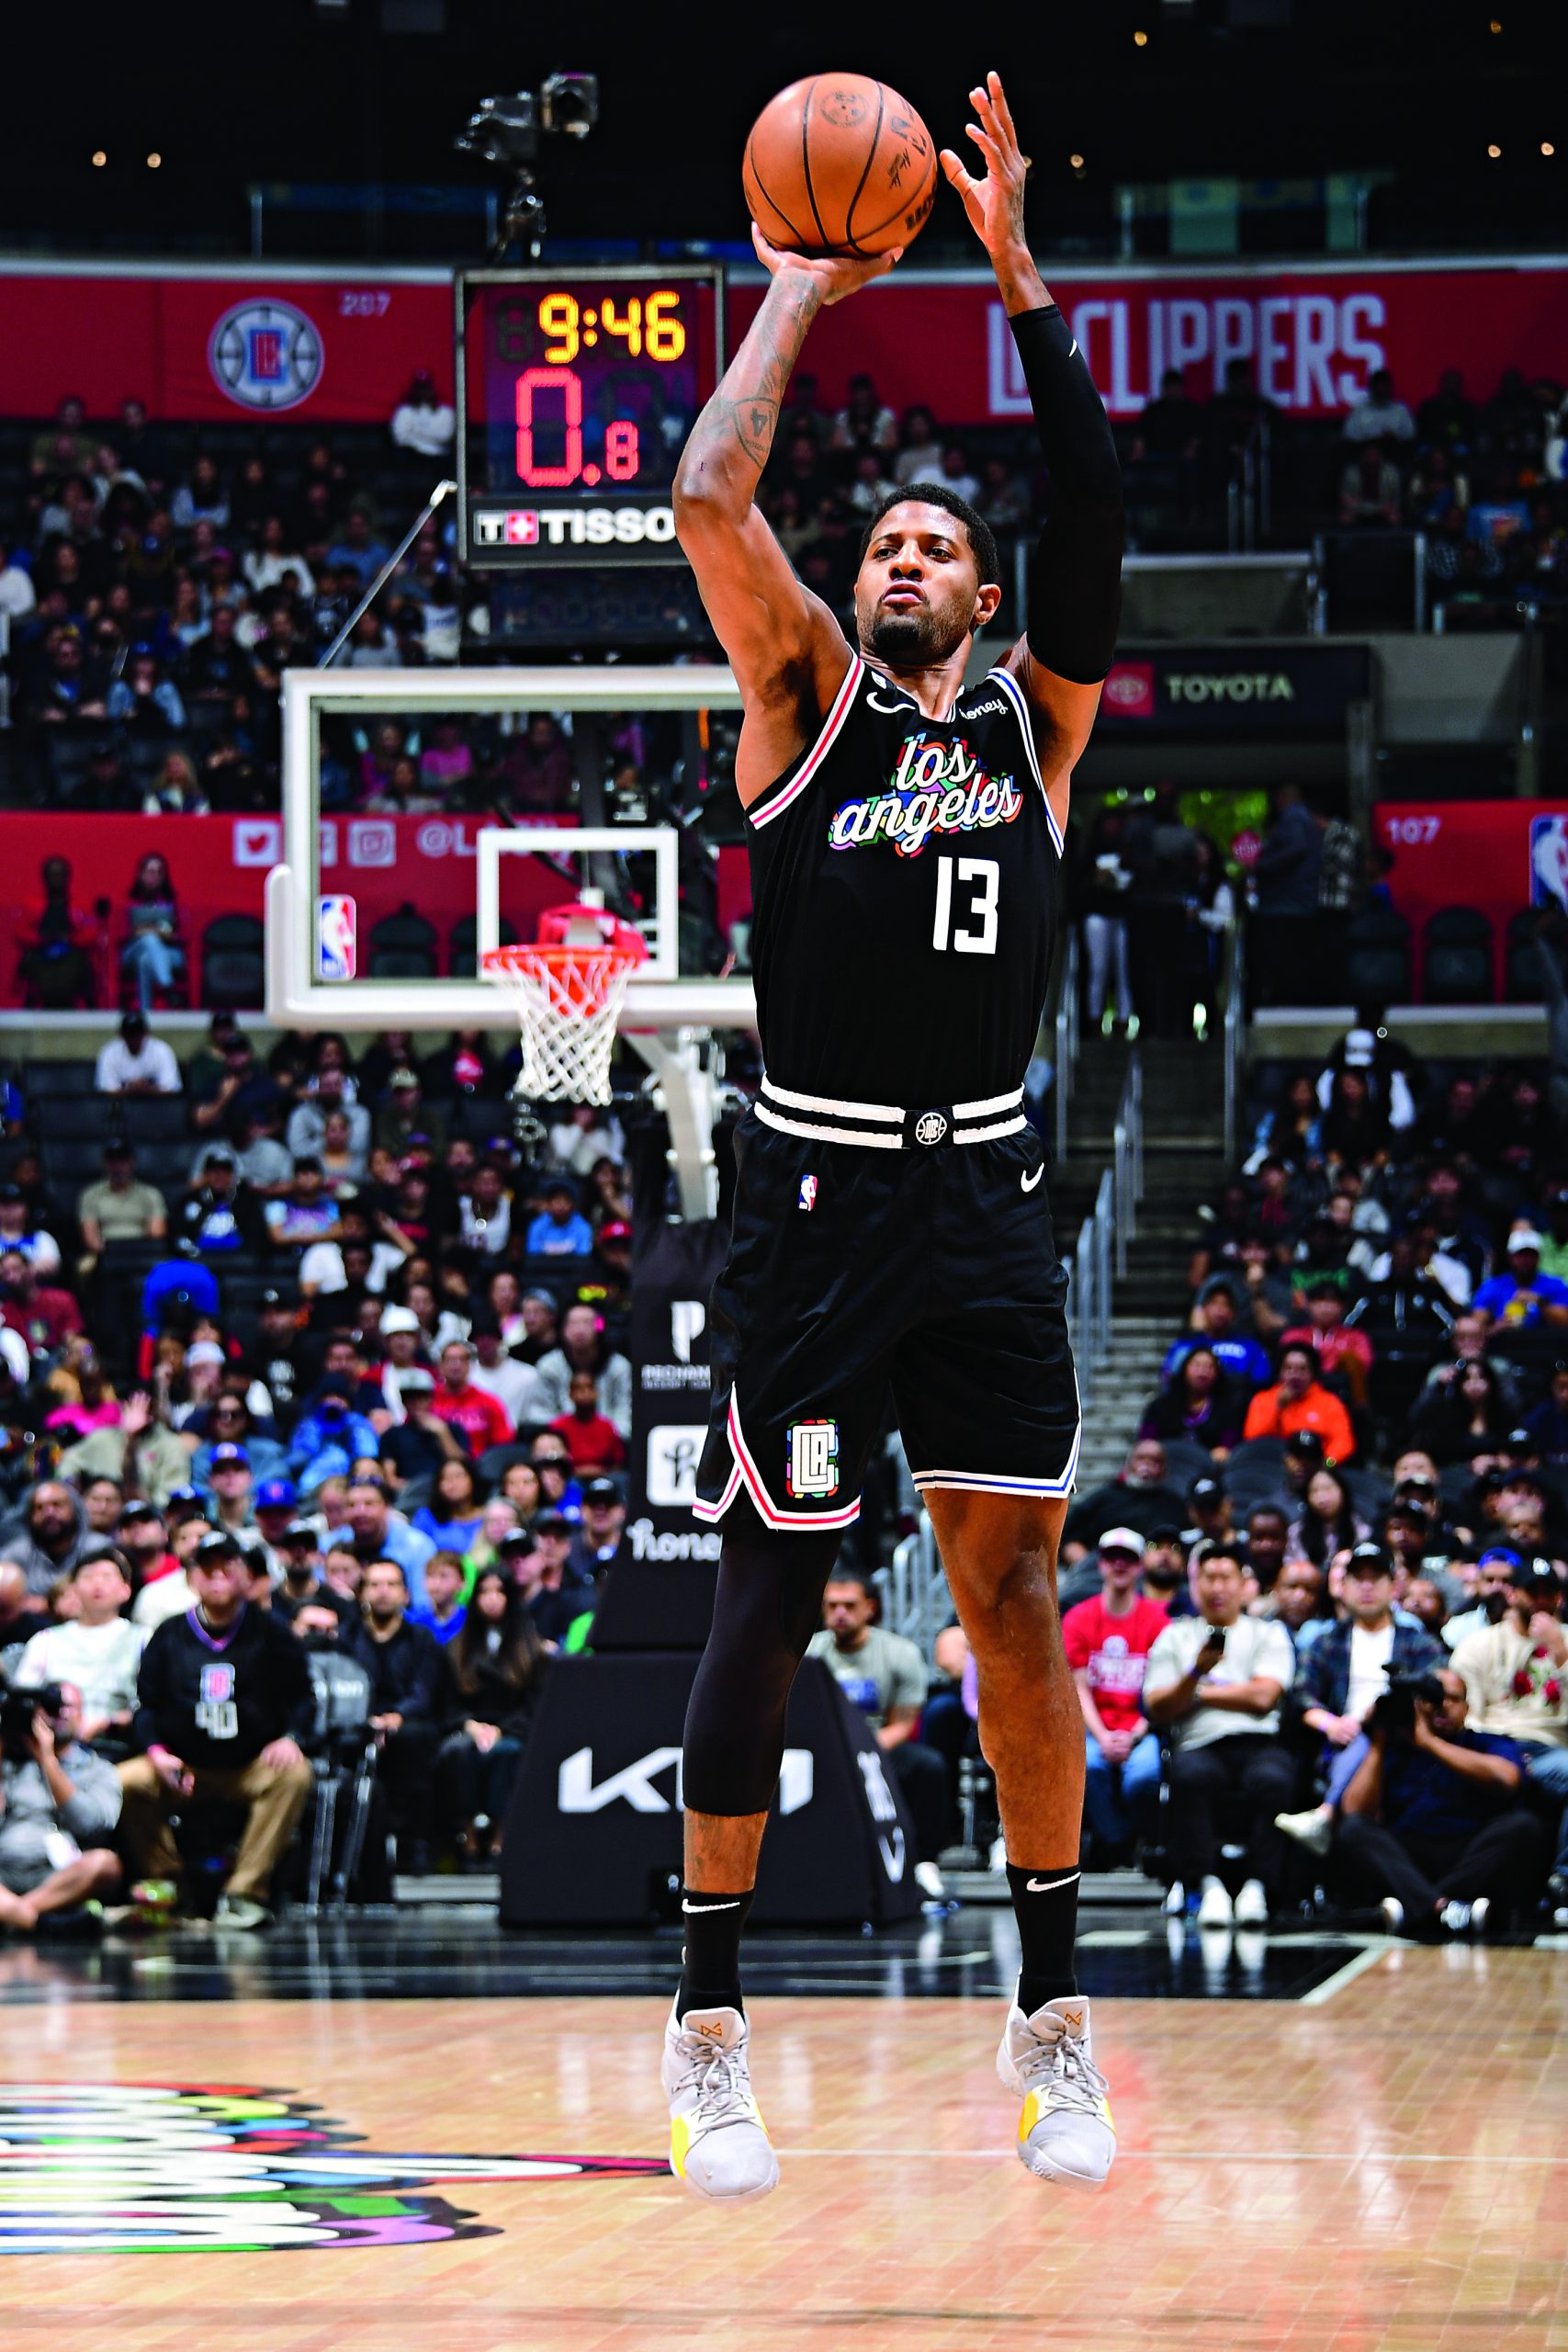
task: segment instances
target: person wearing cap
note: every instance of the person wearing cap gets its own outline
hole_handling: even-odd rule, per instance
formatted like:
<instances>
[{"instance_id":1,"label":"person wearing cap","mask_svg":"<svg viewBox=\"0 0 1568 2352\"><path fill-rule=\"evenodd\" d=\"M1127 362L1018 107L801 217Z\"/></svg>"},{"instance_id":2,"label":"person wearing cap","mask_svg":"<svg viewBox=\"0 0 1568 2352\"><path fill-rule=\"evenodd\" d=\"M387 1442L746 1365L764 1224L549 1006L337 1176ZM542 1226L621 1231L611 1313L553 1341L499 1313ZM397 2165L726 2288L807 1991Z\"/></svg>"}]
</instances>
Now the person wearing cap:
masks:
<instances>
[{"instance_id":1,"label":"person wearing cap","mask_svg":"<svg viewBox=\"0 0 1568 2352\"><path fill-rule=\"evenodd\" d=\"M1416 1124L1416 1114L1413 1077L1420 1075L1413 1056L1385 1029L1377 1008L1365 1008L1355 1023L1334 1046L1317 1080L1316 1092L1319 1107L1326 1113L1340 1072L1348 1069L1360 1073L1371 1101L1394 1133L1403 1134Z\"/></svg>"},{"instance_id":2,"label":"person wearing cap","mask_svg":"<svg viewBox=\"0 0 1568 2352\"><path fill-rule=\"evenodd\" d=\"M1300 1656L1292 1708L1303 1728L1322 1742L1316 1766L1325 1783L1322 1803L1304 1813L1280 1812L1275 1825L1319 1855L1328 1851L1336 1808L1364 1758L1367 1726L1390 1675L1428 1674L1447 1661L1444 1647L1406 1614L1393 1611L1394 1563L1379 1544L1365 1542L1353 1545L1343 1566L1339 1592L1344 1617L1332 1624Z\"/></svg>"},{"instance_id":3,"label":"person wearing cap","mask_svg":"<svg viewBox=\"0 0 1568 2352\"><path fill-rule=\"evenodd\" d=\"M1542 1235L1529 1225L1518 1225L1509 1234L1506 1244L1506 1268L1482 1283L1473 1301L1476 1309L1490 1316L1502 1328L1568 1325L1568 1283L1540 1271Z\"/></svg>"},{"instance_id":4,"label":"person wearing cap","mask_svg":"<svg viewBox=\"0 0 1568 2352\"><path fill-rule=\"evenodd\" d=\"M186 1566L195 1603L185 1616L168 1618L152 1632L142 1657L131 1743L139 1752L119 1767L125 1832L140 1878L183 1883L184 1864L167 1817L192 1797L243 1804L247 1815L236 1859L217 1909L218 1925L248 1929L266 1923L272 1880L310 1791L311 1772L302 1749L314 1724L314 1697L302 1649L284 1620L248 1602L249 1571L235 1537L216 1528L198 1540Z\"/></svg>"},{"instance_id":5,"label":"person wearing cap","mask_svg":"<svg viewBox=\"0 0 1568 2352\"><path fill-rule=\"evenodd\" d=\"M177 1094L180 1090L179 1065L170 1046L151 1035L145 1013L132 1010L122 1018L118 1034L100 1049L96 1062L95 1085L98 1093L115 1095Z\"/></svg>"},{"instance_id":6,"label":"person wearing cap","mask_svg":"<svg viewBox=\"0 0 1568 2352\"><path fill-rule=\"evenodd\" d=\"M110 1138L103 1148L104 1175L82 1189L77 1201L77 1220L86 1258L81 1271L89 1272L108 1240L163 1239L167 1230L166 1204L158 1190L137 1178L134 1148L123 1138Z\"/></svg>"},{"instance_id":7,"label":"person wearing cap","mask_svg":"<svg viewBox=\"0 0 1568 2352\"><path fill-rule=\"evenodd\" d=\"M536 1513L531 1530L503 1536L496 1547L497 1563L510 1572L523 1595L536 1631L552 1650L564 1645L578 1620L593 1611L597 1599L596 1586L574 1574L570 1562L574 1524L563 1512L548 1507Z\"/></svg>"},{"instance_id":8,"label":"person wearing cap","mask_svg":"<svg viewBox=\"0 0 1568 2352\"><path fill-rule=\"evenodd\" d=\"M569 1550L568 1566L570 1573L585 1582L600 1585L626 1551L626 1510L620 1485L613 1476L602 1475L588 1478L582 1486L581 1518Z\"/></svg>"},{"instance_id":9,"label":"person wearing cap","mask_svg":"<svg viewBox=\"0 0 1568 2352\"><path fill-rule=\"evenodd\" d=\"M1312 1347L1296 1341L1280 1348L1278 1383L1255 1396L1247 1410L1244 1429L1246 1441L1267 1436L1288 1438L1299 1430L1309 1430L1321 1439L1324 1452L1331 1462L1343 1462L1354 1455L1356 1445L1348 1413L1343 1402L1317 1380L1317 1359Z\"/></svg>"},{"instance_id":10,"label":"person wearing cap","mask_svg":"<svg viewBox=\"0 0 1568 2352\"><path fill-rule=\"evenodd\" d=\"M559 1347L560 1304L552 1293L535 1286L522 1293L518 1305L518 1329L507 1333L509 1352L513 1359L536 1367Z\"/></svg>"},{"instance_id":11,"label":"person wearing cap","mask_svg":"<svg viewBox=\"0 0 1568 2352\"><path fill-rule=\"evenodd\" d=\"M417 1071L406 1063L392 1070L388 1080L388 1100L377 1114L374 1125L374 1142L393 1151L400 1159L406 1156L413 1137L422 1136L436 1154L445 1149L448 1130L446 1114L424 1100L423 1085Z\"/></svg>"},{"instance_id":12,"label":"person wearing cap","mask_svg":"<svg viewBox=\"0 0 1568 2352\"><path fill-rule=\"evenodd\" d=\"M1167 1907L1180 1910L1189 1891L1200 1889L1199 1926L1263 1926L1281 1885L1285 1847L1273 1822L1294 1791L1295 1760L1279 1737L1282 1702L1295 1677L1295 1657L1289 1636L1279 1623L1244 1613L1249 1580L1235 1553L1215 1548L1200 1558L1193 1577L1200 1617L1170 1621L1155 1640L1145 1672L1143 1705L1149 1721L1171 1738L1168 1842L1176 1873ZM1245 1881L1234 1903L1219 1874L1220 1843L1216 1806L1224 1796L1238 1800L1244 1815Z\"/></svg>"},{"instance_id":13,"label":"person wearing cap","mask_svg":"<svg viewBox=\"0 0 1568 2352\"><path fill-rule=\"evenodd\" d=\"M1535 1901L1546 1876L1551 1839L1546 1823L1523 1801L1524 1756L1513 1739L1467 1728L1465 1684L1450 1662L1436 1670L1442 1700L1415 1699L1408 1728L1382 1714L1370 1726L1367 1756L1344 1793L1332 1851L1353 1888L1379 1901L1387 1928L1417 1939L1484 1932L1495 1909L1521 1912Z\"/></svg>"},{"instance_id":14,"label":"person wearing cap","mask_svg":"<svg viewBox=\"0 0 1568 2352\"><path fill-rule=\"evenodd\" d=\"M283 1569L282 1542L286 1529L299 1516L300 1494L292 1478L275 1476L257 1481L253 1495L254 1520L270 1571L280 1577Z\"/></svg>"},{"instance_id":15,"label":"person wearing cap","mask_svg":"<svg viewBox=\"0 0 1568 2352\"><path fill-rule=\"evenodd\" d=\"M1148 1654L1169 1618L1163 1605L1138 1591L1145 1550L1144 1538L1133 1528L1114 1527L1102 1533L1098 1546L1101 1592L1066 1611L1062 1620L1062 1641L1072 1670L1086 1728L1085 1816L1089 1828L1106 1847L1122 1848L1148 1827L1158 1802L1162 1768L1160 1742L1143 1713L1141 1697Z\"/></svg>"},{"instance_id":16,"label":"person wearing cap","mask_svg":"<svg viewBox=\"0 0 1568 2352\"><path fill-rule=\"evenodd\" d=\"M1525 1755L1528 1782L1559 1815L1551 1893L1556 1908L1568 1905L1568 1634L1563 1626L1564 1585L1554 1566L1538 1556L1513 1566L1503 1617L1464 1635L1452 1652L1452 1666L1464 1682L1470 1727L1513 1739Z\"/></svg>"},{"instance_id":17,"label":"person wearing cap","mask_svg":"<svg viewBox=\"0 0 1568 2352\"><path fill-rule=\"evenodd\" d=\"M243 1250L260 1256L267 1248L267 1233L260 1204L240 1178L231 1150L224 1145L209 1146L200 1156L200 1164L175 1213L175 1241L197 1255L223 1257Z\"/></svg>"},{"instance_id":18,"label":"person wearing cap","mask_svg":"<svg viewBox=\"0 0 1568 2352\"><path fill-rule=\"evenodd\" d=\"M250 1038L237 1030L229 1033L223 1042L223 1069L215 1089L194 1105L190 1123L198 1135L235 1131L243 1122L255 1103L274 1099L277 1090L272 1072L257 1060Z\"/></svg>"},{"instance_id":19,"label":"person wearing cap","mask_svg":"<svg viewBox=\"0 0 1568 2352\"><path fill-rule=\"evenodd\" d=\"M107 1549L79 1558L71 1573L72 1615L33 1636L8 1678L13 1684L71 1683L80 1693L81 1713L77 1736L89 1743L124 1741L136 1705L138 1670L146 1635L125 1614L132 1595L124 1558L118 1551Z\"/></svg>"},{"instance_id":20,"label":"person wearing cap","mask_svg":"<svg viewBox=\"0 0 1568 2352\"><path fill-rule=\"evenodd\" d=\"M1461 1569L1469 1606L1450 1616L1443 1628L1442 1638L1450 1652L1472 1634L1505 1619L1515 1576L1524 1566L1524 1555L1511 1544L1491 1543L1483 1547L1473 1566Z\"/></svg>"}]
</instances>

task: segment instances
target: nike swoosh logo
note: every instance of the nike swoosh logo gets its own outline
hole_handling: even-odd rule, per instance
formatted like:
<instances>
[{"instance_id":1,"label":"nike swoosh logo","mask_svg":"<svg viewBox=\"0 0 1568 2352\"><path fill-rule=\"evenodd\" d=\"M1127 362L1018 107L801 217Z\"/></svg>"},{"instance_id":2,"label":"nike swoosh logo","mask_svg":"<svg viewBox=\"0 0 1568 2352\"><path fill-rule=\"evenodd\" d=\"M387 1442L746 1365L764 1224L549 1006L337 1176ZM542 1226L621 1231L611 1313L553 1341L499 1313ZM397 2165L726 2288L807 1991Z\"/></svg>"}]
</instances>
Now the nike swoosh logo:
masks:
<instances>
[{"instance_id":1,"label":"nike swoosh logo","mask_svg":"<svg viewBox=\"0 0 1568 2352\"><path fill-rule=\"evenodd\" d=\"M714 1913L739 1907L739 1901L733 1901L694 1905L683 1900L682 1905L682 1913L689 1916L703 1913Z\"/></svg>"},{"instance_id":2,"label":"nike swoosh logo","mask_svg":"<svg viewBox=\"0 0 1568 2352\"><path fill-rule=\"evenodd\" d=\"M1047 1882L1040 1881L1032 1877L1026 1881L1026 1892L1047 1892L1069 1884L1081 1874L1075 1871L1055 1881Z\"/></svg>"},{"instance_id":3,"label":"nike swoosh logo","mask_svg":"<svg viewBox=\"0 0 1568 2352\"><path fill-rule=\"evenodd\" d=\"M868 692L866 699L868 707L890 715L909 715L918 708L917 705L908 701L887 702L881 700L874 692Z\"/></svg>"},{"instance_id":4,"label":"nike swoosh logo","mask_svg":"<svg viewBox=\"0 0 1568 2352\"><path fill-rule=\"evenodd\" d=\"M1021 1190L1025 1193L1030 1193L1037 1187L1043 1174L1043 1162L1035 1171L1032 1176L1025 1176L1021 1179Z\"/></svg>"}]
</instances>

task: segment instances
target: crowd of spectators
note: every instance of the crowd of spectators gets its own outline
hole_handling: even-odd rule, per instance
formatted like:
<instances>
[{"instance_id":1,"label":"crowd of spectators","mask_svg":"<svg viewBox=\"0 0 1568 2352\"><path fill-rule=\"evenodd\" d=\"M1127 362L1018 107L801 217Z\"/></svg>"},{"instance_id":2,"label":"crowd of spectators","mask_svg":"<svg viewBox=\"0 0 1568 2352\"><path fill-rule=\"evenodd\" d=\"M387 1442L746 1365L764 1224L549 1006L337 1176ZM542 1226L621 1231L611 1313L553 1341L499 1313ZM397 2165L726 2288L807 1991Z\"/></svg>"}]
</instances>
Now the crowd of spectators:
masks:
<instances>
[{"instance_id":1,"label":"crowd of spectators","mask_svg":"<svg viewBox=\"0 0 1568 2352\"><path fill-rule=\"evenodd\" d=\"M1422 1937L1534 1922L1540 1901L1568 1921L1568 1133L1534 1069L1429 1070L1371 1014L1341 1039L1322 1069L1269 1072L1241 1170L1198 1219L1188 1272L1191 1307L1166 1351L1122 1471L1071 1505L1061 1551L1065 1636L1085 1713L1090 1850L1121 1860L1142 1846L1163 1863L1173 1913L1194 1909L1201 1928L1256 1928L1317 1889L1380 1906L1390 1928Z\"/></svg>"},{"instance_id":2,"label":"crowd of spectators","mask_svg":"<svg viewBox=\"0 0 1568 2352\"><path fill-rule=\"evenodd\" d=\"M180 1902L191 1857L170 1831L170 1813L239 1805L246 1817L220 1905L228 1925L259 1925L310 1787L310 1653L352 1657L367 1676L378 1804L404 1867L486 1862L497 1850L521 1748L552 1655L585 1645L604 1578L625 1547L630 1207L625 1139L613 1114L565 1106L534 1158L520 1154L486 1039L462 1035L418 1057L406 1034L375 1039L355 1062L341 1037L282 1038L265 1059L225 1014L185 1067L134 1013L101 1051L94 1072L101 1174L65 1191L44 1101L14 1082L0 1198L0 1646L9 1682L38 1694L19 1716L1 1711L0 1923L20 1928L122 1889L104 1843L118 1819L118 1849L144 1900ZM139 1144L139 1114L164 1139Z\"/></svg>"}]
</instances>

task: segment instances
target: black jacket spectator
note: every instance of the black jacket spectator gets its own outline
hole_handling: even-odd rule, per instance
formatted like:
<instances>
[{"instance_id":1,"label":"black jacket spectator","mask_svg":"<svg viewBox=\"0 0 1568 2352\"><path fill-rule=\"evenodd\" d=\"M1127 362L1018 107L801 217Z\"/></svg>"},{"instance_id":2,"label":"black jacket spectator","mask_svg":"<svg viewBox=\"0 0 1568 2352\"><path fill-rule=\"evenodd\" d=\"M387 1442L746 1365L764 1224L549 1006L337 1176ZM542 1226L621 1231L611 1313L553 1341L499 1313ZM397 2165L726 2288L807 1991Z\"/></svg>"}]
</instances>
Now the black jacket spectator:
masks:
<instances>
[{"instance_id":1,"label":"black jacket spectator","mask_svg":"<svg viewBox=\"0 0 1568 2352\"><path fill-rule=\"evenodd\" d=\"M139 1702L132 1727L133 1745L142 1753L155 1746L168 1748L194 1768L237 1768L250 1761L275 1739L287 1736L303 1744L314 1723L314 1703L304 1651L287 1625L265 1610L246 1606L237 1626L220 1651L194 1627L188 1615L170 1618L155 1629L143 1654L139 1677ZM203 1696L203 1679L219 1659L231 1673L231 1687L221 1702ZM232 1736L214 1736L211 1708L219 1703L234 1708Z\"/></svg>"}]
</instances>

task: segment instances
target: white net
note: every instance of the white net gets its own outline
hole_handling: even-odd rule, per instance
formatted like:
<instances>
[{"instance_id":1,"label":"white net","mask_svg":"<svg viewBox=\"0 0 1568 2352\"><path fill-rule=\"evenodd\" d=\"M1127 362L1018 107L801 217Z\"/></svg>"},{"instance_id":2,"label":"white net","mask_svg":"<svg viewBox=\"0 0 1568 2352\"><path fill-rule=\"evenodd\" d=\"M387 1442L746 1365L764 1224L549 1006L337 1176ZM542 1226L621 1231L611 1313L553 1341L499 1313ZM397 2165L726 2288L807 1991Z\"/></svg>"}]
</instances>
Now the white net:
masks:
<instances>
[{"instance_id":1,"label":"white net","mask_svg":"<svg viewBox=\"0 0 1568 2352\"><path fill-rule=\"evenodd\" d=\"M522 1058L518 1092L534 1101L570 1101L606 1104L612 1098L610 1069L619 1013L637 956L618 947L554 946L504 947L483 957L484 978L512 992L520 1024Z\"/></svg>"}]
</instances>

